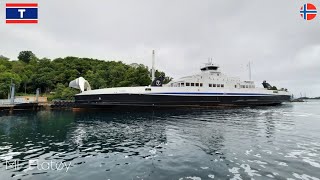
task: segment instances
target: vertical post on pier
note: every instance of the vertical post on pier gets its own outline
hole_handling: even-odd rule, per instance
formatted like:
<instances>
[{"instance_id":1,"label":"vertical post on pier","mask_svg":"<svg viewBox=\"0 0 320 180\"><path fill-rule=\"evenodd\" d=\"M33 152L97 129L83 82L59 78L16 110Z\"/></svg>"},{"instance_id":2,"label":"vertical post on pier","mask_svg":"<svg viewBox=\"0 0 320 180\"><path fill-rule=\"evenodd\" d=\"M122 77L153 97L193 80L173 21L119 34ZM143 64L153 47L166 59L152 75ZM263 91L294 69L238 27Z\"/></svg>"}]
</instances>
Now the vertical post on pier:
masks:
<instances>
[{"instance_id":1,"label":"vertical post on pier","mask_svg":"<svg viewBox=\"0 0 320 180\"><path fill-rule=\"evenodd\" d=\"M39 95L40 89L38 87L36 90L36 103L38 103Z\"/></svg>"},{"instance_id":2,"label":"vertical post on pier","mask_svg":"<svg viewBox=\"0 0 320 180\"><path fill-rule=\"evenodd\" d=\"M12 83L11 86L10 92L11 90L10 104L14 104L14 99L15 95L14 97L15 91L15 84Z\"/></svg>"},{"instance_id":3,"label":"vertical post on pier","mask_svg":"<svg viewBox=\"0 0 320 180\"><path fill-rule=\"evenodd\" d=\"M151 71L152 75L152 81L154 81L155 77L155 66L154 68L155 64L155 50L153 50L152 53L152 73Z\"/></svg>"},{"instance_id":4,"label":"vertical post on pier","mask_svg":"<svg viewBox=\"0 0 320 180\"><path fill-rule=\"evenodd\" d=\"M250 60L248 64L249 74L249 79L251 82L251 64Z\"/></svg>"},{"instance_id":5,"label":"vertical post on pier","mask_svg":"<svg viewBox=\"0 0 320 180\"><path fill-rule=\"evenodd\" d=\"M10 99L11 95L11 89L12 91L11 86L13 83L11 78L11 81L9 89L8 100Z\"/></svg>"}]
</instances>

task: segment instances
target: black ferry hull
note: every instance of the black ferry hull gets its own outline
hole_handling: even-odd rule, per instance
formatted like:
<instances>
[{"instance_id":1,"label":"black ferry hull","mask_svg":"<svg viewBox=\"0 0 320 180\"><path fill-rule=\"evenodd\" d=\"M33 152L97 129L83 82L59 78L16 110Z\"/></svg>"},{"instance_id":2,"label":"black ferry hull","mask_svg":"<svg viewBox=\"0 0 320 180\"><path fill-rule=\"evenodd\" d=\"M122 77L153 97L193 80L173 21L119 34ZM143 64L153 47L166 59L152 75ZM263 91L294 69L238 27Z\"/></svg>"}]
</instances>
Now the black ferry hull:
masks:
<instances>
[{"instance_id":1,"label":"black ferry hull","mask_svg":"<svg viewBox=\"0 0 320 180\"><path fill-rule=\"evenodd\" d=\"M247 96L206 96L196 95L198 96L171 95L159 95L137 94L97 94L93 95L79 95L75 96L75 108L105 108L128 107L133 107L137 108L142 107L164 107L168 108L181 107L203 107L226 106L253 106L274 105L278 105L282 103L290 100L290 95L279 95Z\"/></svg>"}]
</instances>

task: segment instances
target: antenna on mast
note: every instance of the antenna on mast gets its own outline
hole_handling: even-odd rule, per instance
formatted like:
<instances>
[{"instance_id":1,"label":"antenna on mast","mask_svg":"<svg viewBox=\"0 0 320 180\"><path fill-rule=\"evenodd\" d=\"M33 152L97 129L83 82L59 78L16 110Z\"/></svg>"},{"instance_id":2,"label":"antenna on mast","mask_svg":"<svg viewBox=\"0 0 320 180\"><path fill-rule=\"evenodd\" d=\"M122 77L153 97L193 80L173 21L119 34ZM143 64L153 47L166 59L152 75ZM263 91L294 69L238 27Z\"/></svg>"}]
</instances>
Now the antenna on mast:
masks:
<instances>
[{"instance_id":1,"label":"antenna on mast","mask_svg":"<svg viewBox=\"0 0 320 180\"><path fill-rule=\"evenodd\" d=\"M155 77L155 67L154 69L155 63L155 50L153 50L152 53L152 73L151 71L152 75L152 81L154 81Z\"/></svg>"}]
</instances>

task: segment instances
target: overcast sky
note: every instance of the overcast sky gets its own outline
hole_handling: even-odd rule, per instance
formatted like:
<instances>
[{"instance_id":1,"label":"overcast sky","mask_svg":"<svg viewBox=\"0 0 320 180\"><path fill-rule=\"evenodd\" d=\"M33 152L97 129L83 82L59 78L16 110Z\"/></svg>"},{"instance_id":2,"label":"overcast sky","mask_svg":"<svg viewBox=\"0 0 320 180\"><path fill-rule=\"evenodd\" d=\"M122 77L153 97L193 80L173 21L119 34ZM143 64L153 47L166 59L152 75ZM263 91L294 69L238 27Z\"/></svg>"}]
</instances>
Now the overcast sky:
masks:
<instances>
[{"instance_id":1,"label":"overcast sky","mask_svg":"<svg viewBox=\"0 0 320 180\"><path fill-rule=\"evenodd\" d=\"M219 64L224 72L231 76L238 76L244 80L248 80L248 71L246 67L247 62L252 61L252 76L258 86L265 79L273 85L287 88L296 95L304 92L309 96L320 96L320 13L313 21L304 21L299 14L300 7L305 3L310 2L315 4L320 10L320 1L290 0L260 0L256 1L236 0L124 0L56 0L52 1L44 0L24 1L26 2L39 2L39 24L25 25L19 25L5 24L5 3L10 1L0 0L0 54L16 60L20 50L31 50L40 58L46 57L51 59L59 57L72 56L95 58L109 60L120 60L126 63L140 63L151 66L151 55L152 49L156 49L156 68L164 71L169 75L175 78L199 72L199 68L210 57Z\"/></svg>"}]
</instances>

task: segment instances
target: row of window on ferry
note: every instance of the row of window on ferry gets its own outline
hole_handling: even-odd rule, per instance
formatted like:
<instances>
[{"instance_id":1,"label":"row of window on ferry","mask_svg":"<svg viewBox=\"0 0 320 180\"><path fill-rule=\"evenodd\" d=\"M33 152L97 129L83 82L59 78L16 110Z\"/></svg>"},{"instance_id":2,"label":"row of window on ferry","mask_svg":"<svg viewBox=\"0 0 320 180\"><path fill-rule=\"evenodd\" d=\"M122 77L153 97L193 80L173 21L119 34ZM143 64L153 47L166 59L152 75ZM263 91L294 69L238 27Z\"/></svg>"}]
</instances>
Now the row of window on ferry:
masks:
<instances>
[{"instance_id":1,"label":"row of window on ferry","mask_svg":"<svg viewBox=\"0 0 320 180\"><path fill-rule=\"evenodd\" d=\"M192 86L199 87L203 87L203 83L178 83L177 85L171 84L171 86L177 87ZM209 87L224 87L224 84L209 84Z\"/></svg>"},{"instance_id":2,"label":"row of window on ferry","mask_svg":"<svg viewBox=\"0 0 320 180\"><path fill-rule=\"evenodd\" d=\"M199 87L203 87L203 83L180 83L176 84L171 84L172 87L177 87L192 86ZM209 84L209 87L219 87L223 88L224 86L224 84ZM255 88L254 85L240 85L240 88ZM235 88L237 88L237 85L235 85Z\"/></svg>"},{"instance_id":3,"label":"row of window on ferry","mask_svg":"<svg viewBox=\"0 0 320 180\"><path fill-rule=\"evenodd\" d=\"M241 88L255 88L255 86L253 85L240 85Z\"/></svg>"},{"instance_id":4,"label":"row of window on ferry","mask_svg":"<svg viewBox=\"0 0 320 180\"><path fill-rule=\"evenodd\" d=\"M179 87L190 86L203 87L203 83L178 83L176 84L171 84L171 87Z\"/></svg>"}]
</instances>

